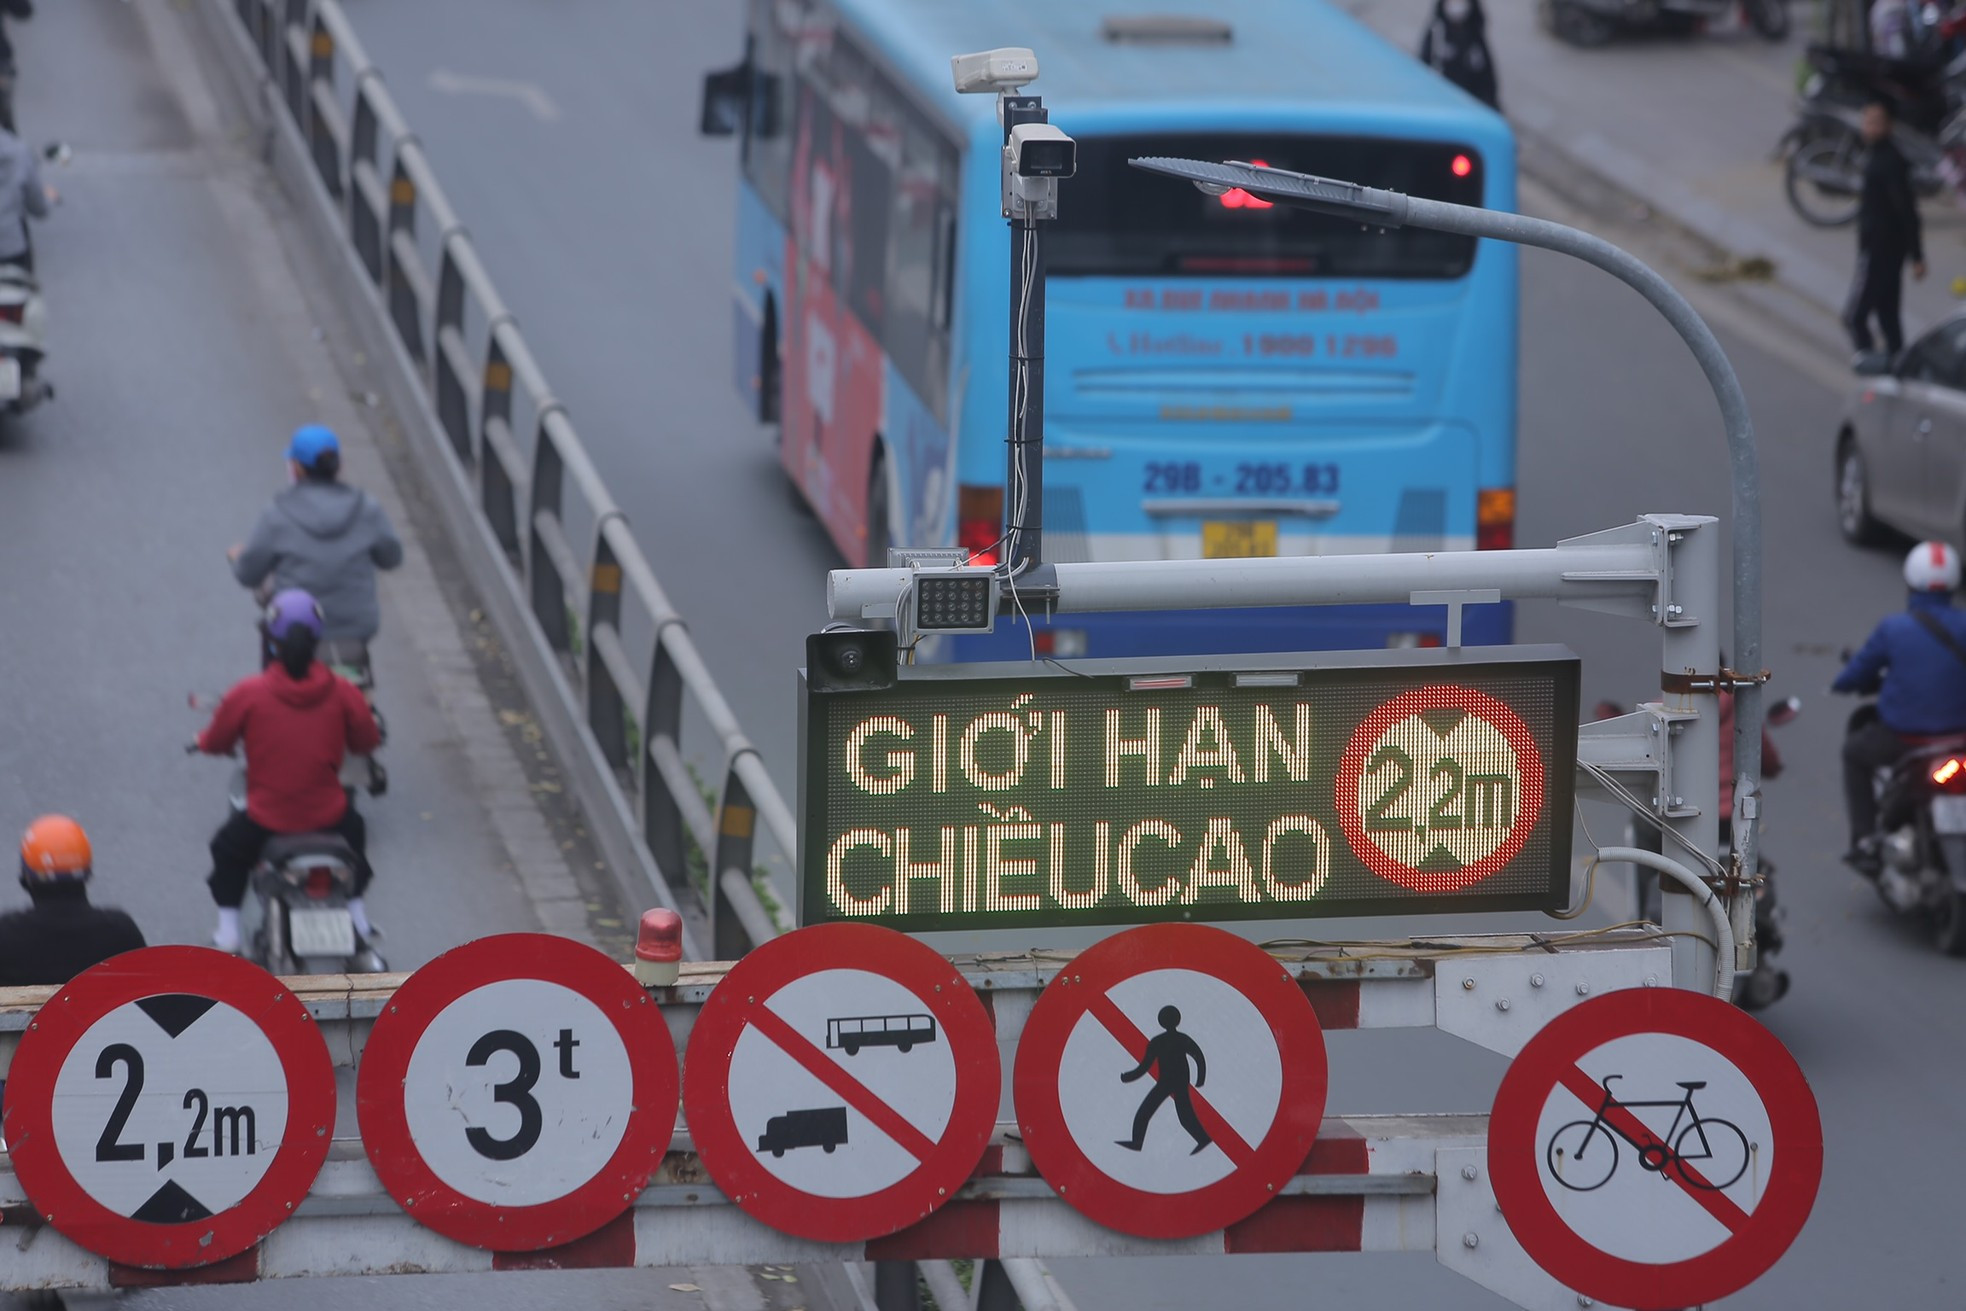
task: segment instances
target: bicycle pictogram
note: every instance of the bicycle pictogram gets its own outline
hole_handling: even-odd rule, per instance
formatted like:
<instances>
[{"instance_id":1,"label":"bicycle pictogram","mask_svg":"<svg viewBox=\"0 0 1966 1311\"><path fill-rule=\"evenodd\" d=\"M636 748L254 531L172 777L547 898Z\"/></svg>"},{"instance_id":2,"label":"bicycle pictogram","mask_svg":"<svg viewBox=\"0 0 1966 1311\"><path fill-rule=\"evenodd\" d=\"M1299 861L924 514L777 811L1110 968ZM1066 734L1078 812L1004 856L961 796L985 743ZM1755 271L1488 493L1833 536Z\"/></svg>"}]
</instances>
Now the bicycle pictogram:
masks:
<instances>
[{"instance_id":1,"label":"bicycle pictogram","mask_svg":"<svg viewBox=\"0 0 1966 1311\"><path fill-rule=\"evenodd\" d=\"M1565 1188L1582 1192L1595 1190L1610 1180L1619 1162L1619 1139L1632 1146L1643 1169L1663 1176L1670 1167L1673 1179L1689 1187L1712 1191L1723 1190L1738 1181L1747 1170L1751 1151L1746 1134L1730 1120L1702 1115L1693 1104L1693 1094L1707 1086L1705 1081L1680 1081L1683 1096L1676 1100L1621 1101L1609 1087L1623 1075L1604 1076L1604 1097L1593 1119L1568 1122L1551 1135L1545 1154L1550 1174ZM1663 1135L1655 1135L1629 1111L1656 1108L1674 1108L1673 1122ZM1642 1136L1636 1137L1625 1126L1638 1130Z\"/></svg>"}]
</instances>

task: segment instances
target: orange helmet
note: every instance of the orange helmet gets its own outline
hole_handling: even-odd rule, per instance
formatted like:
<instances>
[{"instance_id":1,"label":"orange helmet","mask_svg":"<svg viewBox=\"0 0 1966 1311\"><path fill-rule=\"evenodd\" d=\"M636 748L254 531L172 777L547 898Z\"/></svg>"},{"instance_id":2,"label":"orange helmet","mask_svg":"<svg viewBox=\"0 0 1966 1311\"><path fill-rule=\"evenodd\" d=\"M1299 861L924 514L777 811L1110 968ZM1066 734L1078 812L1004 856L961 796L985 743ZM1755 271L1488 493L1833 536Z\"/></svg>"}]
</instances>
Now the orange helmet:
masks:
<instances>
[{"instance_id":1,"label":"orange helmet","mask_svg":"<svg viewBox=\"0 0 1966 1311\"><path fill-rule=\"evenodd\" d=\"M76 821L66 816L55 814L41 816L31 824L23 835L21 846L21 879L24 884L79 881L89 878L92 867L92 849L86 833Z\"/></svg>"}]
</instances>

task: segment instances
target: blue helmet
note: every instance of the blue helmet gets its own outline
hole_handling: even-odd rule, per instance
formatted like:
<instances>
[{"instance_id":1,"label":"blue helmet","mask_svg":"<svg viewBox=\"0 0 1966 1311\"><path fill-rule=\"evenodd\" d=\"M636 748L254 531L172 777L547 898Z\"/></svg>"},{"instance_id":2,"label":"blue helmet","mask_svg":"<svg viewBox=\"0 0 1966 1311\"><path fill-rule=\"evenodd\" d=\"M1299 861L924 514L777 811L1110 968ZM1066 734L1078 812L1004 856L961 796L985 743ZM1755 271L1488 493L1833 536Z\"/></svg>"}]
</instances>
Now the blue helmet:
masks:
<instances>
[{"instance_id":1,"label":"blue helmet","mask_svg":"<svg viewBox=\"0 0 1966 1311\"><path fill-rule=\"evenodd\" d=\"M323 615L319 604L311 594L302 589L292 588L280 591L273 596L264 613L264 624L268 637L277 642L283 642L297 630L307 630L318 640L323 630Z\"/></svg>"},{"instance_id":2,"label":"blue helmet","mask_svg":"<svg viewBox=\"0 0 1966 1311\"><path fill-rule=\"evenodd\" d=\"M321 456L332 453L338 456L340 448L337 437L332 430L324 426L311 424L300 427L293 433L287 452L288 458L305 469L315 468Z\"/></svg>"}]
</instances>

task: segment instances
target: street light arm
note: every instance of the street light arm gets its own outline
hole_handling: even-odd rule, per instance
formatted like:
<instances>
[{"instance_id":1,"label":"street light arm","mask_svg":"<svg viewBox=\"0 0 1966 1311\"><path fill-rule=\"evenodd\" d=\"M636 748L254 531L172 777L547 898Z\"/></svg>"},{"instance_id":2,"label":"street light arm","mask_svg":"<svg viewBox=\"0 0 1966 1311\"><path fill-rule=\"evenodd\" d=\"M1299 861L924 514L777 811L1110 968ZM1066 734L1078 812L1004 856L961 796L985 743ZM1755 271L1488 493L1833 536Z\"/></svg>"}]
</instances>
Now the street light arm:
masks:
<instances>
[{"instance_id":1,"label":"street light arm","mask_svg":"<svg viewBox=\"0 0 1966 1311\"><path fill-rule=\"evenodd\" d=\"M1407 226L1487 238L1556 251L1588 262L1630 285L1667 319L1691 350L1715 394L1725 428L1731 468L1733 610L1733 663L1751 679L1762 668L1761 515L1757 449L1747 400L1729 359L1706 323L1678 291L1657 272L1620 247L1579 229L1542 219L1421 198L1347 182L1242 163L1221 163L1156 157L1131 160L1134 167L1187 180L1211 195L1237 188L1274 203L1342 217L1384 228ZM1760 783L1763 712L1761 683L1749 680L1734 687L1734 759L1742 797L1752 797ZM1752 822L1737 825L1735 848L1744 878L1752 880L1758 867L1758 827Z\"/></svg>"}]
</instances>

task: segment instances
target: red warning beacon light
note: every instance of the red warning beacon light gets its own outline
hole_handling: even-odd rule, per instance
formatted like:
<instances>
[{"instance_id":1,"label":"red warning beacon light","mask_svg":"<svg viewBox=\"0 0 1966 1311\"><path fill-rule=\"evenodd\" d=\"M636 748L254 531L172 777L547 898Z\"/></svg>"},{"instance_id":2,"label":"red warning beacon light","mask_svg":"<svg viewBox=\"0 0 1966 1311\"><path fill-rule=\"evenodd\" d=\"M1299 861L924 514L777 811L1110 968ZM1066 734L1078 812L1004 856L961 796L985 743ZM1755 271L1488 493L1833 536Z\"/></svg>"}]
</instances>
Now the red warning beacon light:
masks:
<instances>
[{"instance_id":1,"label":"red warning beacon light","mask_svg":"<svg viewBox=\"0 0 1966 1311\"><path fill-rule=\"evenodd\" d=\"M655 908L645 912L640 919L635 949L634 976L643 987L667 987L676 983L682 958L682 919L676 911L664 908Z\"/></svg>"}]
</instances>

